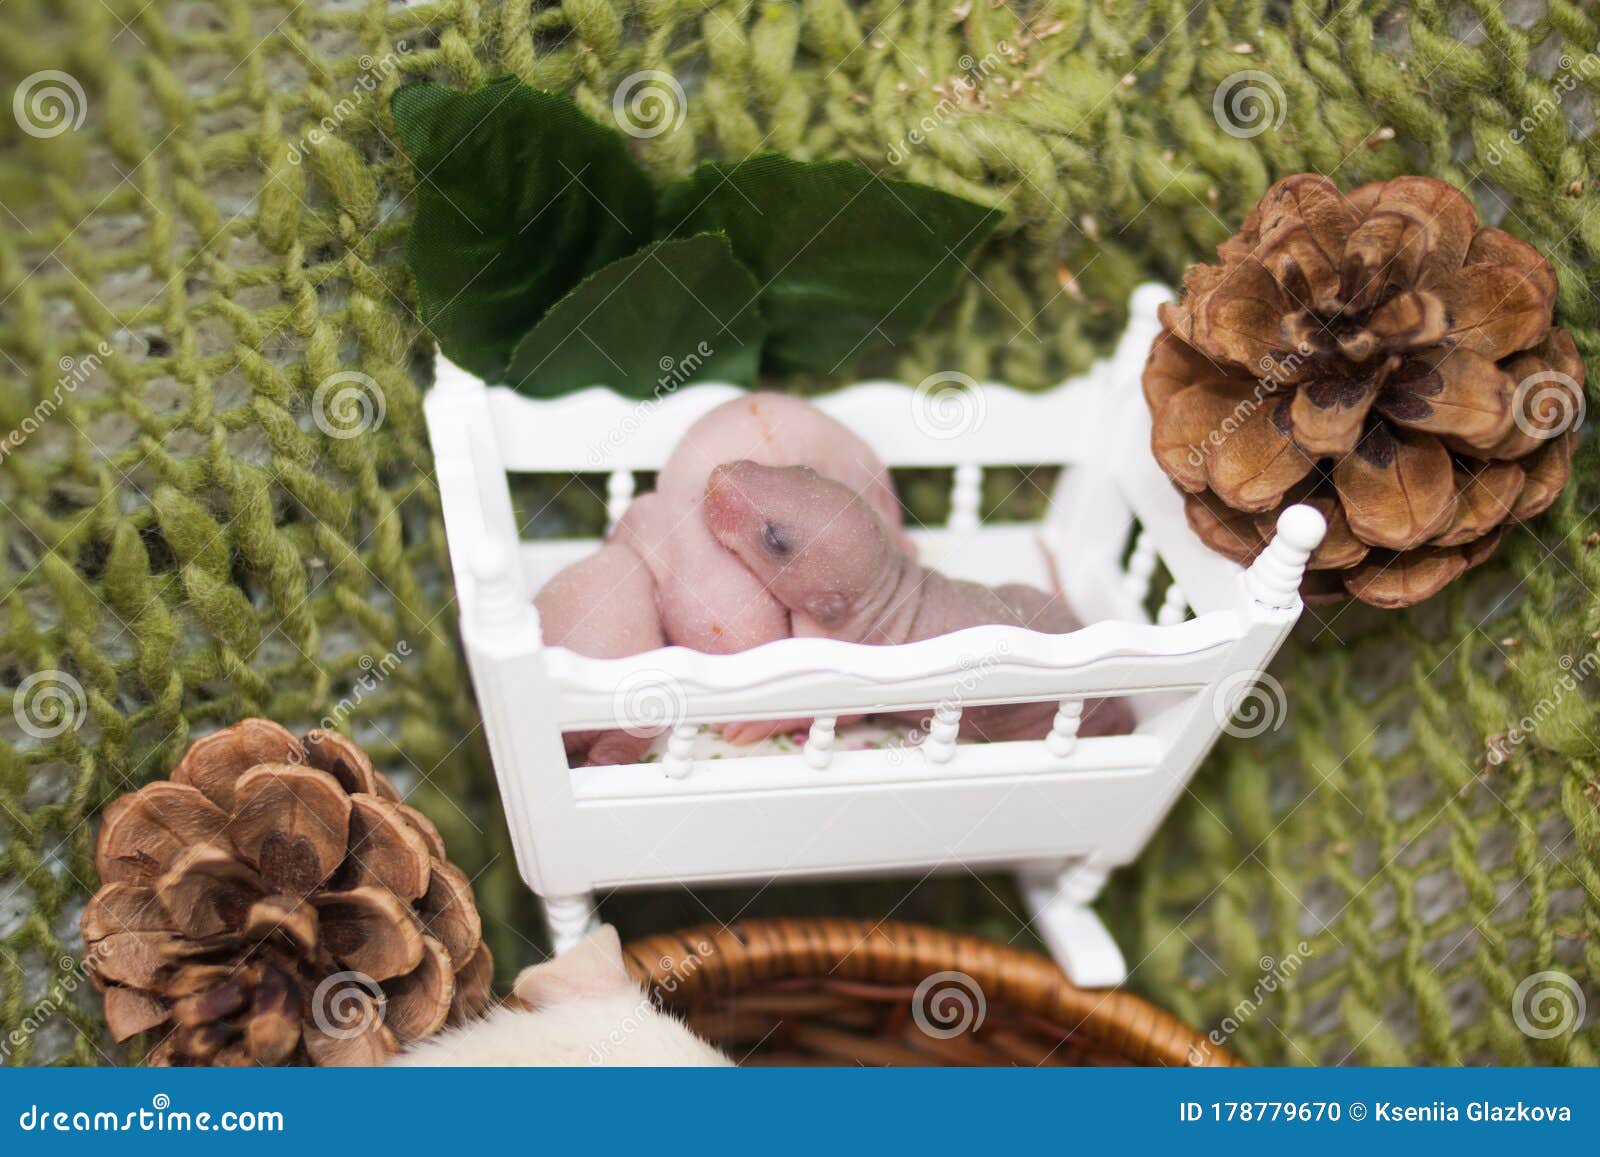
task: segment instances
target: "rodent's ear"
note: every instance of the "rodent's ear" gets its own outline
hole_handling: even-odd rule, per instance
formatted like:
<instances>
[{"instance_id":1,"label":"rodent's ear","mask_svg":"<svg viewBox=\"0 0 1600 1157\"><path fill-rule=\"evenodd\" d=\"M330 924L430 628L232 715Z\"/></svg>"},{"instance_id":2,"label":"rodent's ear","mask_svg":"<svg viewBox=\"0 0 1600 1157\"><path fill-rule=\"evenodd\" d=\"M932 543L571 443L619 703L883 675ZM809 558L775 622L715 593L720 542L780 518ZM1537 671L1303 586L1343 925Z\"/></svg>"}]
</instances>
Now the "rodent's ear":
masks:
<instances>
[{"instance_id":1,"label":"rodent's ear","mask_svg":"<svg viewBox=\"0 0 1600 1157\"><path fill-rule=\"evenodd\" d=\"M826 628L836 627L844 623L848 617L850 609L849 599L840 591L825 591L806 600L802 609L804 613Z\"/></svg>"},{"instance_id":2,"label":"rodent's ear","mask_svg":"<svg viewBox=\"0 0 1600 1157\"><path fill-rule=\"evenodd\" d=\"M536 1008L545 1007L575 998L605 996L628 992L635 987L623 963L620 940L613 926L603 925L572 949L540 964L529 967L520 974L513 987L513 996Z\"/></svg>"}]
</instances>

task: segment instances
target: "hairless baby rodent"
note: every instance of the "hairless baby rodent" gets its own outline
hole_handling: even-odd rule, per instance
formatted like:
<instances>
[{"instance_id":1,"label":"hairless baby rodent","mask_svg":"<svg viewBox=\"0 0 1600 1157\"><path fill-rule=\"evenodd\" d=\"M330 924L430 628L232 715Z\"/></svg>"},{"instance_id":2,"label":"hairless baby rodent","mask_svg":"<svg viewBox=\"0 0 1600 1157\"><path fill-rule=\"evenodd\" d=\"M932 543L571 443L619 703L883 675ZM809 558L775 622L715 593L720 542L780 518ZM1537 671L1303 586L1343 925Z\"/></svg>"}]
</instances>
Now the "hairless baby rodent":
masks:
<instances>
[{"instance_id":1,"label":"hairless baby rodent","mask_svg":"<svg viewBox=\"0 0 1600 1157\"><path fill-rule=\"evenodd\" d=\"M1012 624L1048 633L1068 633L1081 625L1061 599L1021 583L993 587L943 576L898 549L877 510L846 484L803 466L777 467L743 459L718 466L709 474L704 509L708 529L790 613L793 634L876 644L908 643L983 624ZM962 733L994 740L1040 738L1048 732L1057 704L1047 702L969 708L962 713ZM1124 701L1103 699L1086 702L1079 733L1089 736L1131 731L1132 715Z\"/></svg>"},{"instance_id":2,"label":"hairless baby rodent","mask_svg":"<svg viewBox=\"0 0 1600 1157\"><path fill-rule=\"evenodd\" d=\"M680 645L710 653L731 653L790 636L790 613L747 568L712 537L701 511L709 476L716 464L742 458L772 466L808 465L836 478L860 494L881 519L888 537L901 551L913 550L901 530L901 513L887 469L865 442L814 405L793 396L756 392L721 404L692 424L657 476L654 492L636 498L602 549L556 574L535 597L545 641L592 657L616 658L667 645ZM644 757L654 737L647 732L604 731L568 734L568 756L591 765L633 763ZM722 730L733 742L748 742L803 725L803 721L788 720L727 725Z\"/></svg>"},{"instance_id":3,"label":"hairless baby rodent","mask_svg":"<svg viewBox=\"0 0 1600 1157\"><path fill-rule=\"evenodd\" d=\"M669 643L709 653L732 653L789 636L789 611L764 588L763 584L711 536L701 512L709 476L718 464L741 458L774 467L808 466L855 490L885 522L891 540L901 549L910 549L901 532L901 513L888 470L864 441L810 402L780 393L756 393L719 405L691 426L659 472L653 492L635 499L618 525L612 539L635 550L654 577L663 631Z\"/></svg>"}]
</instances>

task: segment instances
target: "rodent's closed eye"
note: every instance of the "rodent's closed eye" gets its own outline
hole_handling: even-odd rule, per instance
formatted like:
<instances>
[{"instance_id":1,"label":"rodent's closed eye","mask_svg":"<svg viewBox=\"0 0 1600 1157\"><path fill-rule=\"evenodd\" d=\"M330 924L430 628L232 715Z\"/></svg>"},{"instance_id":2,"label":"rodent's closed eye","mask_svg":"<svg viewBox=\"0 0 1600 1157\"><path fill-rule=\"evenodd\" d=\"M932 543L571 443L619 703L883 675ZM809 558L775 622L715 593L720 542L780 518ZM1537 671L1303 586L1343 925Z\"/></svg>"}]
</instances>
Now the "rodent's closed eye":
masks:
<instances>
[{"instance_id":1,"label":"rodent's closed eye","mask_svg":"<svg viewBox=\"0 0 1600 1157\"><path fill-rule=\"evenodd\" d=\"M793 545L787 533L775 523L767 522L763 527L761 537L762 546L768 555L774 558L787 558L792 554Z\"/></svg>"}]
</instances>

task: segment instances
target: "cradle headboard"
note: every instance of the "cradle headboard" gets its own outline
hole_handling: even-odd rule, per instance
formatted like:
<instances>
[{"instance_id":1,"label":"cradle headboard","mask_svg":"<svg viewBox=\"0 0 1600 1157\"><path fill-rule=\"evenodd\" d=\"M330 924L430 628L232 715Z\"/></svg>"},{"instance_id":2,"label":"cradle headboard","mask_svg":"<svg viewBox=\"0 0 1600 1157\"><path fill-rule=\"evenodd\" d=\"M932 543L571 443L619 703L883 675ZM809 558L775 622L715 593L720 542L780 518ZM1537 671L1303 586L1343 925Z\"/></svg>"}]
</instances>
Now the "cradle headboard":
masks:
<instances>
[{"instance_id":1,"label":"cradle headboard","mask_svg":"<svg viewBox=\"0 0 1600 1157\"><path fill-rule=\"evenodd\" d=\"M928 467L1072 464L1091 454L1096 431L1083 419L1099 383L1080 378L1046 391L1025 392L994 382L979 383L963 375L937 373L916 386L892 381L865 381L810 399L816 406L865 438L889 467ZM650 399L632 399L598 386L551 400L526 398L503 386L488 390L503 469L513 473L566 473L659 470L687 428L711 409L746 392L723 383L683 386Z\"/></svg>"},{"instance_id":2,"label":"cradle headboard","mask_svg":"<svg viewBox=\"0 0 1600 1157\"><path fill-rule=\"evenodd\" d=\"M1201 612L1228 604L1241 568L1204 547L1188 528L1181 499L1149 453L1149 419L1139 382L1143 364L1159 328L1157 308L1172 292L1152 283L1134 292L1127 326L1115 352L1050 391L1023 392L995 382L977 383L955 372L936 373L917 385L871 380L815 397L814 403L866 439L889 466L953 468L949 530L977 529L984 468L1057 465L1066 467L1041 530L1070 601L1090 619L1144 617L1141 605L1158 560L1177 578L1184 603ZM635 473L660 469L687 428L710 409L745 392L725 383L662 388L657 398L634 399L597 387L553 399L526 398L503 386L490 387L441 356L427 403L431 413L455 406L467 411L454 422L430 421L440 473L470 471L482 508L473 514L487 534L512 544L519 539L506 475L518 473L605 473L613 521L635 494ZM450 546L458 583L466 576L469 546L453 534ZM440 432L457 437L460 445L441 445Z\"/></svg>"}]
</instances>

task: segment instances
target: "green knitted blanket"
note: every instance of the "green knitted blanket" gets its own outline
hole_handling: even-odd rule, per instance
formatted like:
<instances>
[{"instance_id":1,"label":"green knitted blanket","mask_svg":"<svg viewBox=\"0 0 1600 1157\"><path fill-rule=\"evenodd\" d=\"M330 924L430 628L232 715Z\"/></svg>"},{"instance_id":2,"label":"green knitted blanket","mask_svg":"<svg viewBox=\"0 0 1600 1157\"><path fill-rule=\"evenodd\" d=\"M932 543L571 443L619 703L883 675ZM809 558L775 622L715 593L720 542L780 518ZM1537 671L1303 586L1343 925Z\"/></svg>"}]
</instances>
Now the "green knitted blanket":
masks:
<instances>
[{"instance_id":1,"label":"green knitted blanket","mask_svg":"<svg viewBox=\"0 0 1600 1157\"><path fill-rule=\"evenodd\" d=\"M1588 358L1598 357L1600 12L1571 0L1215 0L896 0L735 3L730 0L433 0L6 0L0 21L0 246L0 680L15 710L0 713L0 1053L9 1064L114 1059L74 959L97 810L116 795L166 773L193 734L248 714L345 727L403 782L472 872L497 955L507 972L538 954L537 910L516 878L454 634L454 608L420 405L429 359L399 256L409 210L409 169L385 130L387 94L414 76L466 86L503 71L572 95L607 123L619 85L645 70L667 73L686 93L684 121L635 145L658 180L766 146L806 158L846 157L1003 208L1008 218L945 318L885 368L912 381L943 368L1040 387L1083 365L1118 333L1128 290L1147 276L1173 280L1226 235L1276 175L1317 168L1348 184L1406 172L1432 173L1469 188L1486 217L1540 245L1561 276L1559 316ZM1589 522L1600 488L1591 438L1571 488L1550 514L1512 534L1498 561L1422 608L1384 615L1351 605L1311 612L1274 669L1289 703L1282 727L1221 745L1141 862L1118 876L1103 905L1130 957L1134 986L1255 1062L1593 1062L1600 1047L1600 768L1593 687L1600 543ZM956 880L615 897L605 907L629 934L741 912L855 912L939 921L1031 943L1007 884L971 876ZM370 405L357 438L326 420L329 383L361 389ZM598 500L573 484L546 510L546 523L596 519ZM1230 104L1242 83L1256 110Z\"/></svg>"}]
</instances>

